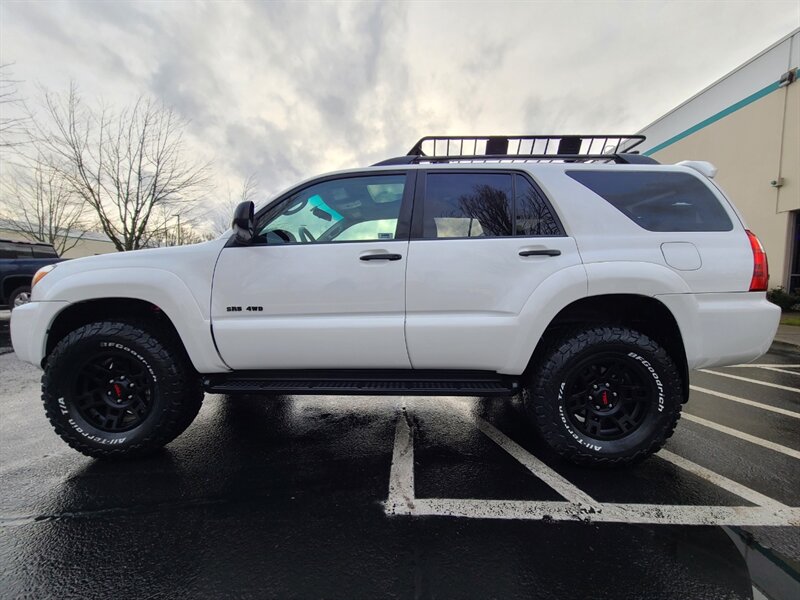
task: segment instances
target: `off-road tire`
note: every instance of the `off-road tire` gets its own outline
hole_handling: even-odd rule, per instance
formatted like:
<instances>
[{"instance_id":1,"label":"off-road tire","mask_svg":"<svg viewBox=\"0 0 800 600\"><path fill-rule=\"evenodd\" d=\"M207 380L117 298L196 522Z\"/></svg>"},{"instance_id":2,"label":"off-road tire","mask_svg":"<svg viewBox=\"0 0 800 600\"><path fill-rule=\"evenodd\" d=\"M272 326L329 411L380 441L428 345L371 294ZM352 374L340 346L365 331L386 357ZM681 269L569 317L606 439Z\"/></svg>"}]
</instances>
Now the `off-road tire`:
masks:
<instances>
[{"instance_id":1,"label":"off-road tire","mask_svg":"<svg viewBox=\"0 0 800 600\"><path fill-rule=\"evenodd\" d=\"M608 467L624 465L639 461L659 450L673 433L681 412L683 398L681 374L675 363L663 347L642 333L624 327L604 326L572 331L562 336L549 346L533 367L530 384L522 390L525 409L531 421L548 445L560 456L576 464ZM618 356L621 362L629 360L631 369L641 370L643 379L652 385L652 401L639 426L619 439L594 439L579 429L581 423L575 421L574 412L567 405L568 399L567 382L577 376L577 371L595 356Z\"/></svg>"},{"instance_id":2,"label":"off-road tire","mask_svg":"<svg viewBox=\"0 0 800 600\"><path fill-rule=\"evenodd\" d=\"M155 452L181 434L193 421L201 406L203 395L200 378L194 371L183 349L173 335L157 331L147 323L116 321L106 321L85 325L71 332L58 343L48 358L42 379L42 398L47 416L59 436L71 447L88 456L99 458L139 457ZM146 417L131 430L114 433L99 429L83 418L71 397L73 393L69 384L84 356L110 346L116 351L128 353L130 360L139 361L152 377L152 405Z\"/></svg>"}]
</instances>

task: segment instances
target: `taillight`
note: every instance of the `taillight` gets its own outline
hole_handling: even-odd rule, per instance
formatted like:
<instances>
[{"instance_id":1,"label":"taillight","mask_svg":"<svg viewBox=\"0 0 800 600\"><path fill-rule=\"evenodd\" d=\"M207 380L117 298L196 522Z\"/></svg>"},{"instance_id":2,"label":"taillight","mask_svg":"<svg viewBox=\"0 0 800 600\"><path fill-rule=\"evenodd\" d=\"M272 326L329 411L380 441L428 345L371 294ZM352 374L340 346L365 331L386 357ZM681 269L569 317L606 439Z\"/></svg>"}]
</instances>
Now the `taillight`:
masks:
<instances>
[{"instance_id":1,"label":"taillight","mask_svg":"<svg viewBox=\"0 0 800 600\"><path fill-rule=\"evenodd\" d=\"M766 291L768 286L769 274L767 256L760 241L755 234L748 230L746 232L752 249L754 262L753 273L750 285L750 291Z\"/></svg>"}]
</instances>

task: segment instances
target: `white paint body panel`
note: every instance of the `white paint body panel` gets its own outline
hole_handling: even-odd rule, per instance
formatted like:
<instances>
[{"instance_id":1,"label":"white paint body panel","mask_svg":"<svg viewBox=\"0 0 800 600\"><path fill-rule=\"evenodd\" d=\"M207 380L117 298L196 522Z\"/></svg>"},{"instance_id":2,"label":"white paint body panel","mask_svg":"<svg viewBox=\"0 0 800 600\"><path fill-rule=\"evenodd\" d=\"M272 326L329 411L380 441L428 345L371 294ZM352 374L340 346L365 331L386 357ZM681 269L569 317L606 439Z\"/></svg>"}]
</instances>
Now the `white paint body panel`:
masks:
<instances>
[{"instance_id":1,"label":"white paint body panel","mask_svg":"<svg viewBox=\"0 0 800 600\"><path fill-rule=\"evenodd\" d=\"M26 360L38 366L45 352L47 330L60 311L52 311L56 303L62 309L75 302L108 298L132 298L146 301L158 306L172 322L179 334L194 366L199 372L219 372L227 369L216 350L212 339L209 306L214 264L225 240L218 240L189 246L100 255L62 262L35 286L32 301L23 312L13 311L12 324L16 340L26 336L33 338L22 344ZM26 334L23 330L23 323L37 323L37 327ZM12 339L16 351L17 343Z\"/></svg>"},{"instance_id":2,"label":"white paint body panel","mask_svg":"<svg viewBox=\"0 0 800 600\"><path fill-rule=\"evenodd\" d=\"M569 267L580 267L575 276L578 280L564 284L580 288L573 296L582 297L586 292L586 280L574 239L567 237L547 238L506 238L415 240L410 243L408 271L406 335L409 354L414 368L435 369L478 369L508 372L518 362L514 342L526 324L526 319L539 319L538 314L523 315L523 308L546 279ZM561 256L518 256L521 250L560 249Z\"/></svg>"},{"instance_id":3,"label":"white paint body panel","mask_svg":"<svg viewBox=\"0 0 800 600\"><path fill-rule=\"evenodd\" d=\"M220 354L232 369L353 368L410 368L404 337L405 281L407 241L380 241L363 243L301 244L225 248L220 255L215 274L211 313L214 325L214 334ZM378 253L394 253L402 255L401 261L361 261L360 256ZM263 306L261 312L228 312L230 306Z\"/></svg>"},{"instance_id":4,"label":"white paint body panel","mask_svg":"<svg viewBox=\"0 0 800 600\"><path fill-rule=\"evenodd\" d=\"M748 293L753 266L752 252L740 219L720 190L691 168L676 166L545 164L509 164L509 168L528 171L546 193L565 228L565 237L390 241L224 248L228 236L199 245L92 257L61 263L35 287L32 303L13 312L11 341L21 358L38 365L44 355L48 328L61 310L79 301L107 298L137 298L158 305L173 322L196 369L203 374L237 369L372 368L434 368L491 370L510 375L522 373L543 332L561 310L582 297L609 294L633 294L657 298L672 312L682 333L689 367L698 368L753 360L767 350L776 330L780 311L759 293ZM658 233L645 230L564 172L577 169L668 170L689 173L705 182L719 199L734 224L731 232ZM701 260L698 267L685 257L670 265L661 248L694 245ZM360 261L361 254L379 252L400 253L400 261ZM520 249L560 249L559 257L519 257ZM262 312L229 312L228 306L262 306ZM409 169L455 169L450 165L412 165ZM465 169L498 169L498 164L465 165Z\"/></svg>"}]
</instances>

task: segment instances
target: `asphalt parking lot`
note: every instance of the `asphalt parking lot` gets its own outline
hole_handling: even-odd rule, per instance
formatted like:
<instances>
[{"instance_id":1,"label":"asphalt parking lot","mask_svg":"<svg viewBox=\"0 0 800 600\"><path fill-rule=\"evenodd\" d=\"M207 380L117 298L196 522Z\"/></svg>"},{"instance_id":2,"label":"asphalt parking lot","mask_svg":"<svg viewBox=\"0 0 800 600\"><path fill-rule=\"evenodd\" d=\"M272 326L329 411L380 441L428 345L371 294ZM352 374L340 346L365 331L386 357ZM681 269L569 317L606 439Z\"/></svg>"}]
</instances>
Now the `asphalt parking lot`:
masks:
<instances>
[{"instance_id":1,"label":"asphalt parking lot","mask_svg":"<svg viewBox=\"0 0 800 600\"><path fill-rule=\"evenodd\" d=\"M605 472L573 467L554 458L531 435L514 402L475 398L282 397L277 399L207 396L197 421L162 453L146 460L110 463L83 457L60 442L47 423L38 396L39 371L18 361L8 348L6 323L0 319L0 596L12 598L265 598L740 598L798 599L800 588L800 353L788 346L776 347L756 365L693 372L691 398L667 451L632 468Z\"/></svg>"}]
</instances>

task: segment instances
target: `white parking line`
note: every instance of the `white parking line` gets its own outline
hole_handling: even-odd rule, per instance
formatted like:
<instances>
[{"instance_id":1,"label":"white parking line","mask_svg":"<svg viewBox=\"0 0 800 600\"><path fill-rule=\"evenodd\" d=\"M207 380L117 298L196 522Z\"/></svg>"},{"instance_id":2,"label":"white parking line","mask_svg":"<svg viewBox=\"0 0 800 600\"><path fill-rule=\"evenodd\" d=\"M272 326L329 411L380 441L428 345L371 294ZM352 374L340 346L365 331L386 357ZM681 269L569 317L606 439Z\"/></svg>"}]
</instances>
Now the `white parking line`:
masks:
<instances>
[{"instance_id":1,"label":"white parking line","mask_svg":"<svg viewBox=\"0 0 800 600\"><path fill-rule=\"evenodd\" d=\"M761 403L716 391L698 386L690 385L690 389L696 391L725 399L754 407L773 412L786 416L800 419L800 413Z\"/></svg>"},{"instance_id":2,"label":"white parking line","mask_svg":"<svg viewBox=\"0 0 800 600\"><path fill-rule=\"evenodd\" d=\"M800 393L800 388L792 387L758 380L740 376L721 372L712 370L701 369L701 372L751 383L757 384L796 393Z\"/></svg>"},{"instance_id":3,"label":"white parking line","mask_svg":"<svg viewBox=\"0 0 800 600\"><path fill-rule=\"evenodd\" d=\"M416 516L435 516L492 519L575 521L640 524L737 526L800 526L800 508L746 507L644 504L603 504L594 512L580 506L564 502L552 502L508 500L460 499L416 499L414 510L404 513Z\"/></svg>"},{"instance_id":4,"label":"white parking line","mask_svg":"<svg viewBox=\"0 0 800 600\"><path fill-rule=\"evenodd\" d=\"M764 366L759 368L766 370L788 374L796 375L800 375L800 373L799 373L795 371L790 371L786 369L770 366Z\"/></svg>"},{"instance_id":5,"label":"white parking line","mask_svg":"<svg viewBox=\"0 0 800 600\"><path fill-rule=\"evenodd\" d=\"M542 474L567 493L579 502L570 502L431 498L419 499L415 497L413 468L413 433L404 413L397 421L390 476L389 496L383 507L387 515L434 516L492 519L542 520L681 525L774 526L800 526L800 508L789 507L744 486L662 449L661 458L668 461L761 506L748 507L599 503L578 489L547 467L492 425L481 419L476 419L476 425L495 442L502 441L501 447L527 467L538 477L542 478ZM591 499L591 505L582 500Z\"/></svg>"},{"instance_id":6,"label":"white parking line","mask_svg":"<svg viewBox=\"0 0 800 600\"><path fill-rule=\"evenodd\" d=\"M786 505L728 478L662 448L656 456L671 463L680 468L759 506L778 508L788 508Z\"/></svg>"},{"instance_id":7,"label":"white parking line","mask_svg":"<svg viewBox=\"0 0 800 600\"><path fill-rule=\"evenodd\" d=\"M398 419L396 427L392 461L390 471L389 493L386 504L387 511L401 509L414 506L414 496L413 439L411 430L407 420L405 409Z\"/></svg>"},{"instance_id":8,"label":"white parking line","mask_svg":"<svg viewBox=\"0 0 800 600\"><path fill-rule=\"evenodd\" d=\"M564 498L572 503L593 506L599 504L592 497L575 486L566 479L516 443L484 419L476 418L476 425L483 433L524 466L533 474L544 482Z\"/></svg>"},{"instance_id":9,"label":"white parking line","mask_svg":"<svg viewBox=\"0 0 800 600\"><path fill-rule=\"evenodd\" d=\"M743 364L731 365L725 368L750 368L754 367L763 368L800 368L800 364L767 363L749 363Z\"/></svg>"},{"instance_id":10,"label":"white parking line","mask_svg":"<svg viewBox=\"0 0 800 600\"><path fill-rule=\"evenodd\" d=\"M684 411L682 414L682 418L716 430L749 442L787 455L800 460L800 451L795 450L775 443L740 431L699 417Z\"/></svg>"}]
</instances>

